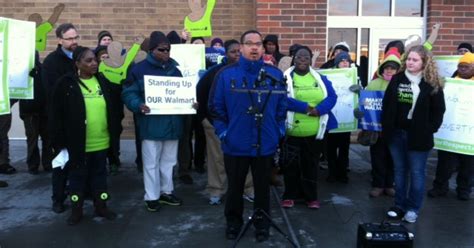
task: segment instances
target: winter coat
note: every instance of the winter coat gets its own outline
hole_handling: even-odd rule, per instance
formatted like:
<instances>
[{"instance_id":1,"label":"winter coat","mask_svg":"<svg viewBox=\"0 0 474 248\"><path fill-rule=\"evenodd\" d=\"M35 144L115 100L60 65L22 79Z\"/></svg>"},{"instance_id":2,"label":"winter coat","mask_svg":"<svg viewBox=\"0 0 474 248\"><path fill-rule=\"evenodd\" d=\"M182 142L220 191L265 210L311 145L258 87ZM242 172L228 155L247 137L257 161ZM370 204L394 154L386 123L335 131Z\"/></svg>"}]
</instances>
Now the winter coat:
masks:
<instances>
[{"instance_id":1,"label":"winter coat","mask_svg":"<svg viewBox=\"0 0 474 248\"><path fill-rule=\"evenodd\" d=\"M176 140L180 138L183 128L183 120L181 115L146 115L140 112L140 106L145 103L144 75L157 76L182 77L181 71L177 68L178 64L175 60L171 59L164 63L157 60L150 54L148 54L147 58L134 66L126 80L132 84L122 91L122 100L129 110L136 114L137 118L140 137L141 140Z\"/></svg>"},{"instance_id":2,"label":"winter coat","mask_svg":"<svg viewBox=\"0 0 474 248\"><path fill-rule=\"evenodd\" d=\"M326 77L319 74L314 69L310 68L310 72L317 81L318 83L322 82L321 87L323 87L325 94L325 99L315 107L320 114L320 126L318 129L322 133L318 139L322 139L325 132L338 127L337 121L334 115L331 111L335 105L337 100L337 96L331 82ZM285 73L286 78L288 79L289 95L288 94L289 100L288 109L291 111L298 112L293 110L293 107L296 102L289 99L293 99L293 86L294 66L291 66ZM291 126L293 123L293 113L289 112L288 115L287 121Z\"/></svg>"},{"instance_id":3,"label":"winter coat","mask_svg":"<svg viewBox=\"0 0 474 248\"><path fill-rule=\"evenodd\" d=\"M216 130L216 134L222 141L222 147L224 154L235 156L247 156L252 157L273 155L276 151L279 141L285 134L285 123L287 104L286 86L281 83L283 76L281 71L276 67L264 64L262 59L255 61L251 61L241 56L238 63L227 66L220 70L215 79L209 98L209 110L212 114L214 118L213 124ZM261 69L262 69L280 82L274 84L267 76L263 82L257 82L257 78ZM260 127L258 127L257 113L263 113ZM259 130L261 135L259 140Z\"/></svg>"},{"instance_id":4,"label":"winter coat","mask_svg":"<svg viewBox=\"0 0 474 248\"><path fill-rule=\"evenodd\" d=\"M80 88L79 77L73 73L69 73L58 80L56 85L52 92L51 103L49 111L48 126L51 136L52 146L56 155L61 149L66 148L69 154L69 164L73 166L82 166L85 164L86 136L86 127L87 123L86 116L86 108L84 98ZM119 151L112 146L118 143L115 139L119 137L113 134L117 132L117 123L114 106L111 102L112 92L110 87L111 83L100 73L95 75L101 88L106 103L107 111L107 120L110 139L110 152Z\"/></svg>"},{"instance_id":5,"label":"winter coat","mask_svg":"<svg viewBox=\"0 0 474 248\"><path fill-rule=\"evenodd\" d=\"M58 79L66 74L71 73L75 71L75 65L73 60L68 57L63 51L61 45L58 45L55 51L52 52L44 59L41 72L41 78L48 98L50 97Z\"/></svg>"},{"instance_id":6,"label":"winter coat","mask_svg":"<svg viewBox=\"0 0 474 248\"><path fill-rule=\"evenodd\" d=\"M433 134L438 130L442 123L445 110L445 104L443 90L439 89L435 94L434 88L430 85L422 78L419 84L420 92L414 108L413 115L407 130L408 134L408 149L418 151L429 151L434 145ZM382 108L382 134L389 143L396 128L397 116L398 90L400 84L410 84L409 80L406 76L404 72L400 72L393 76L385 92Z\"/></svg>"}]
</instances>

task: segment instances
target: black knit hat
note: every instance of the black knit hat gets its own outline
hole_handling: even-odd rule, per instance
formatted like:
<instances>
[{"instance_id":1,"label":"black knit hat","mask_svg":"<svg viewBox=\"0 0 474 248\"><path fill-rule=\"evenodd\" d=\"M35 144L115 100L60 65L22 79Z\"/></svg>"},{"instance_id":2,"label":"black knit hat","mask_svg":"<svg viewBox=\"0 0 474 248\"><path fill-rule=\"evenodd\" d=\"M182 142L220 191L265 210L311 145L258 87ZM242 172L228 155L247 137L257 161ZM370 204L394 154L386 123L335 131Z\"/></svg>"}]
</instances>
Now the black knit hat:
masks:
<instances>
[{"instance_id":1,"label":"black knit hat","mask_svg":"<svg viewBox=\"0 0 474 248\"><path fill-rule=\"evenodd\" d=\"M473 52L473 48L471 44L469 43L460 43L457 49L458 50L462 48L466 48L468 50L472 53Z\"/></svg>"},{"instance_id":2,"label":"black knit hat","mask_svg":"<svg viewBox=\"0 0 474 248\"><path fill-rule=\"evenodd\" d=\"M74 48L73 57L73 61L76 62L82 59L82 58L87 51L91 51L91 49L87 47L79 46L75 49Z\"/></svg>"},{"instance_id":3,"label":"black knit hat","mask_svg":"<svg viewBox=\"0 0 474 248\"><path fill-rule=\"evenodd\" d=\"M150 51L154 50L159 44L163 44L164 43L170 45L170 41L169 40L164 33L163 33L159 31L154 31L150 34L149 49L148 47L149 51Z\"/></svg>"},{"instance_id":4,"label":"black knit hat","mask_svg":"<svg viewBox=\"0 0 474 248\"><path fill-rule=\"evenodd\" d=\"M181 38L177 32L173 30L174 31L170 31L166 36L168 39L171 45L172 44L181 44L182 42Z\"/></svg>"},{"instance_id":5,"label":"black knit hat","mask_svg":"<svg viewBox=\"0 0 474 248\"><path fill-rule=\"evenodd\" d=\"M102 38L106 37L110 37L113 41L113 38L110 32L106 30L102 30L104 31L99 32L98 37L98 42L100 45L100 41L102 40Z\"/></svg>"}]
</instances>

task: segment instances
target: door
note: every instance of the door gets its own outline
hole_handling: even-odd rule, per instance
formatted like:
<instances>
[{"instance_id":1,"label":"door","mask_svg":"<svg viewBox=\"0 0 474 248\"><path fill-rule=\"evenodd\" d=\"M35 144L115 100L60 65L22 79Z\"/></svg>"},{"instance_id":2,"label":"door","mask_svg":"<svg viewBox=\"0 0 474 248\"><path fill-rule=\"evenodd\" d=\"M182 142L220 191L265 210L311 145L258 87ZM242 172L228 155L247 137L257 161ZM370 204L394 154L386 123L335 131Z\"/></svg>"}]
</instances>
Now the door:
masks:
<instances>
[{"instance_id":1,"label":"door","mask_svg":"<svg viewBox=\"0 0 474 248\"><path fill-rule=\"evenodd\" d=\"M395 40L400 40L403 42L411 35L417 35L421 37L424 42L423 33L423 29L386 29L388 28L381 29L371 28L370 31L369 59L369 77L371 77L377 69L379 65L382 61L384 57L384 50L386 46L390 41Z\"/></svg>"}]
</instances>

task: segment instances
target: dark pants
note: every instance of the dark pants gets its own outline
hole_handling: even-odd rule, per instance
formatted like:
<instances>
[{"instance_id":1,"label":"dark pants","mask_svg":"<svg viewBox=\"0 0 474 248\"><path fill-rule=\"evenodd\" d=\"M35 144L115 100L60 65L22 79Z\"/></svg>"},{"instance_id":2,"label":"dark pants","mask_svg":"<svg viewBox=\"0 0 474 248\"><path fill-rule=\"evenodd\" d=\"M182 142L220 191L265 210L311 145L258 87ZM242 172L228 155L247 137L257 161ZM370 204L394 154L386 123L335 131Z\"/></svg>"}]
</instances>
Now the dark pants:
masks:
<instances>
[{"instance_id":1,"label":"dark pants","mask_svg":"<svg viewBox=\"0 0 474 248\"><path fill-rule=\"evenodd\" d=\"M242 196L244 191L245 180L250 166L251 171L254 184L255 197L254 200L254 209L260 209L269 214L270 204L270 184L271 172L273 161L273 155L256 158L257 157L243 157L224 155L225 170L228 180L228 184L227 197L225 207L225 214L228 226L239 227L243 224L243 210L244 204ZM254 222L255 227L260 229L269 227L269 222L265 219L262 221L258 221Z\"/></svg>"},{"instance_id":2,"label":"dark pants","mask_svg":"<svg viewBox=\"0 0 474 248\"><path fill-rule=\"evenodd\" d=\"M120 155L120 137L123 130L122 121L124 118L123 104L122 101L117 101L119 102L113 103L118 105L117 111L117 115L118 115L116 127L119 129L115 131L116 132L110 134L115 137L110 139L110 140L116 143L110 146L114 149L109 149L107 156L108 161L109 165L113 164L118 166L122 165L119 157Z\"/></svg>"},{"instance_id":3,"label":"dark pants","mask_svg":"<svg viewBox=\"0 0 474 248\"><path fill-rule=\"evenodd\" d=\"M466 155L444 151L438 150L438 161L435 180L433 182L433 187L447 192L449 189L448 182L457 167L458 174L456 180L457 186L456 191L459 193L471 193L472 183L474 171L474 156L470 155Z\"/></svg>"},{"instance_id":4,"label":"dark pants","mask_svg":"<svg viewBox=\"0 0 474 248\"><path fill-rule=\"evenodd\" d=\"M51 143L50 142L48 133L47 124L48 120L46 115L36 114L21 114L20 117L24 122L25 132L27 139L27 164L29 170L38 170L41 160L44 170L51 169L52 153ZM38 140L41 136L42 146L42 155L40 160L40 154L38 146Z\"/></svg>"},{"instance_id":5,"label":"dark pants","mask_svg":"<svg viewBox=\"0 0 474 248\"><path fill-rule=\"evenodd\" d=\"M284 173L285 191L283 195L283 199L288 199L293 200L302 197L307 201L313 201L318 199L317 186L317 179L319 163L319 160L322 148L322 140L315 140L315 136L305 137L293 137L289 136L287 140L284 149L289 149L293 148L295 154L285 167Z\"/></svg>"},{"instance_id":6,"label":"dark pants","mask_svg":"<svg viewBox=\"0 0 474 248\"><path fill-rule=\"evenodd\" d=\"M388 145L383 138L379 137L377 141L374 145L370 146L370 153L372 168L372 186L379 188L393 188L394 179L393 162Z\"/></svg>"},{"instance_id":7,"label":"dark pants","mask_svg":"<svg viewBox=\"0 0 474 248\"><path fill-rule=\"evenodd\" d=\"M3 115L0 115L0 165L8 164L10 163L9 154L9 144L8 133L11 127L11 124L12 118L11 114L7 114Z\"/></svg>"},{"instance_id":8,"label":"dark pants","mask_svg":"<svg viewBox=\"0 0 474 248\"><path fill-rule=\"evenodd\" d=\"M134 124L135 138L136 156L135 162L137 166L137 168L142 168L143 164L142 161L141 142L142 144L140 137L138 122L137 118L137 114L134 113L133 116Z\"/></svg>"},{"instance_id":9,"label":"dark pants","mask_svg":"<svg viewBox=\"0 0 474 248\"><path fill-rule=\"evenodd\" d=\"M63 203L67 196L66 189L67 182L70 166L68 165L63 168L65 169L58 168L54 168L52 174L52 189L53 193L52 198L53 202L56 202Z\"/></svg>"},{"instance_id":10,"label":"dark pants","mask_svg":"<svg viewBox=\"0 0 474 248\"><path fill-rule=\"evenodd\" d=\"M344 180L347 179L347 170L349 163L349 154L350 138L351 132L346 132L342 133L327 133L327 156L329 175L331 177Z\"/></svg>"},{"instance_id":11,"label":"dark pants","mask_svg":"<svg viewBox=\"0 0 474 248\"><path fill-rule=\"evenodd\" d=\"M182 135L179 140L178 147L178 177L189 175L192 162L193 155L192 146L192 115L184 115L183 118L183 131Z\"/></svg>"},{"instance_id":12,"label":"dark pants","mask_svg":"<svg viewBox=\"0 0 474 248\"><path fill-rule=\"evenodd\" d=\"M206 150L206 139L202 122L199 121L197 115L193 115L193 125L195 142L194 145L194 164L195 168L202 168L204 167Z\"/></svg>"},{"instance_id":13,"label":"dark pants","mask_svg":"<svg viewBox=\"0 0 474 248\"><path fill-rule=\"evenodd\" d=\"M70 192L84 193L89 190L92 192L107 192L107 173L106 164L107 150L101 150L103 151L90 152L86 153L85 158L85 164L82 166L67 165L70 166L68 180L69 178L69 188Z\"/></svg>"}]
</instances>

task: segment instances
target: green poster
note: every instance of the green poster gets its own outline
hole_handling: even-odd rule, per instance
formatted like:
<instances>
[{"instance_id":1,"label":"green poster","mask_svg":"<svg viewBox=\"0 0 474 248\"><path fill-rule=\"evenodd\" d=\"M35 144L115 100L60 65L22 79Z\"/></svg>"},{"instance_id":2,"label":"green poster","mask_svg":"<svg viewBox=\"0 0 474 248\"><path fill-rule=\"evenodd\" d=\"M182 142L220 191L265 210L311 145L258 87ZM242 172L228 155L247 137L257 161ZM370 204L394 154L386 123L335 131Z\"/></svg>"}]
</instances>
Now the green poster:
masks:
<instances>
[{"instance_id":1,"label":"green poster","mask_svg":"<svg viewBox=\"0 0 474 248\"><path fill-rule=\"evenodd\" d=\"M7 75L8 74L4 73L6 71L7 63L4 63L4 54L6 43L4 38L5 38L6 29L7 25L7 21L5 20L0 19L0 78L1 82L0 93L0 115L10 113L9 95Z\"/></svg>"},{"instance_id":2,"label":"green poster","mask_svg":"<svg viewBox=\"0 0 474 248\"><path fill-rule=\"evenodd\" d=\"M192 0L188 0L188 4L192 12L187 16L185 17L184 22L184 26L186 30L190 32L192 37L208 37L212 36L212 30L211 21L212 13L216 4L216 0L207 0L207 4L203 6L201 5L201 1Z\"/></svg>"},{"instance_id":3,"label":"green poster","mask_svg":"<svg viewBox=\"0 0 474 248\"><path fill-rule=\"evenodd\" d=\"M334 69L318 70L319 74L326 76L331 82L333 87L336 92L338 98L336 104L332 110L332 111L335 116L338 123L338 128L330 131L330 133L351 132L357 130L358 126L357 123L357 119L355 118L353 113L354 109L358 108L358 95L355 93L350 91L349 88L352 85L357 84L357 68L351 67L352 68Z\"/></svg>"},{"instance_id":4,"label":"green poster","mask_svg":"<svg viewBox=\"0 0 474 248\"><path fill-rule=\"evenodd\" d=\"M6 27L3 34L4 43L2 58L6 63L3 67L3 72L4 76L1 80L8 82L9 90L9 97L12 99L33 99L33 78L29 77L29 73L34 66L35 50L35 24L36 23L5 18L0 18L0 21L6 21Z\"/></svg>"}]
</instances>

